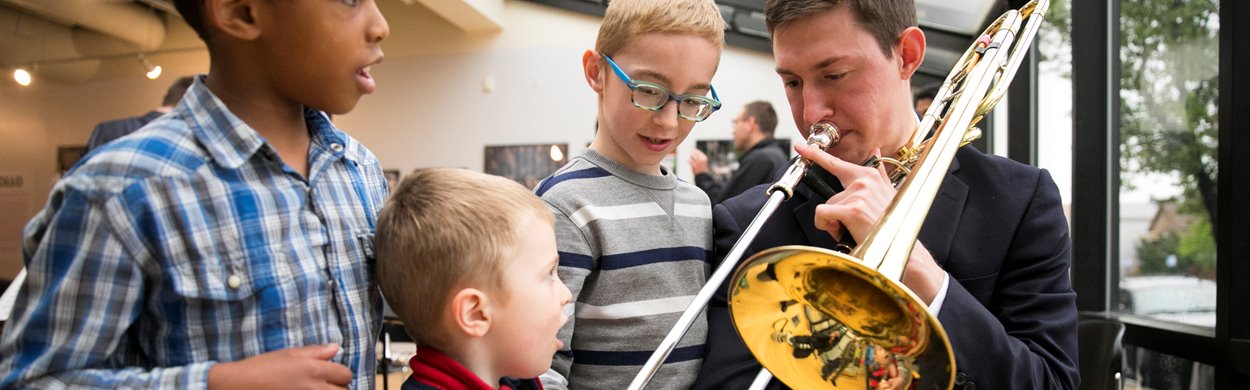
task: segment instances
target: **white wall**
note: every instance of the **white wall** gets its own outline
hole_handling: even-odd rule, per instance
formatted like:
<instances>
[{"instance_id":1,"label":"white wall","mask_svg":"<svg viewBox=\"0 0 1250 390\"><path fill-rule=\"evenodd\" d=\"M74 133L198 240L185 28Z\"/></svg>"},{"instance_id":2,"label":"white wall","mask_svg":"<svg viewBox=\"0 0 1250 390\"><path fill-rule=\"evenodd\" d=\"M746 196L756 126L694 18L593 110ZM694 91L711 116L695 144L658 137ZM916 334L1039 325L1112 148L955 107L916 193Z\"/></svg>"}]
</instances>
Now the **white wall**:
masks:
<instances>
[{"instance_id":1,"label":"white wall","mask_svg":"<svg viewBox=\"0 0 1250 390\"><path fill-rule=\"evenodd\" d=\"M374 95L365 98L354 112L336 119L337 124L364 142L379 156L385 167L407 172L417 167L448 166L482 170L483 146L535 143L568 143L572 154L579 153L592 138L597 106L597 96L587 87L581 72L582 52L593 47L599 19L520 1L509 1L504 8L504 31L482 50L448 53L447 48L477 45L481 38L461 36L439 36L440 47L393 60L388 47L388 59L373 70L380 87ZM743 105L758 98L771 101L779 111L778 137L789 137L797 132L790 117L779 78L775 75L771 55L728 46L724 52L719 70L713 82L726 106L708 120L696 125L688 141L679 148L680 175L691 177L684 162L697 139L731 139L732 119ZM494 89L488 93L482 88L486 79L493 79ZM397 22L392 21L393 39Z\"/></svg>"},{"instance_id":2,"label":"white wall","mask_svg":"<svg viewBox=\"0 0 1250 390\"><path fill-rule=\"evenodd\" d=\"M569 143L571 154L580 152L592 138L597 101L581 75L580 60L583 51L592 48L600 19L531 3L514 0L506 1L502 14L503 32L480 35L466 35L417 4L410 6L395 0L379 2L391 26L391 36L383 44L388 58L372 70L378 82L378 92L364 98L352 113L335 118L335 123L370 147L386 167L407 172L417 167L448 166L482 170L484 146L535 143ZM203 52L184 53L181 65L167 67L167 76L152 82L137 72L133 77L66 85L39 82L23 89L9 82L0 87L0 177L23 176L22 188L0 188L0 279L11 279L21 266L20 227L42 207L56 177L56 145L83 145L96 122L142 113L158 104L165 88L177 75L206 71L209 65ZM779 113L778 138L798 138L770 54L727 47L713 82L726 106L708 120L697 125L687 142L678 148L679 176L690 177L685 161L697 139L731 139L731 120L745 103L759 99L771 101ZM488 93L481 88L484 78L494 78L494 89Z\"/></svg>"}]
</instances>

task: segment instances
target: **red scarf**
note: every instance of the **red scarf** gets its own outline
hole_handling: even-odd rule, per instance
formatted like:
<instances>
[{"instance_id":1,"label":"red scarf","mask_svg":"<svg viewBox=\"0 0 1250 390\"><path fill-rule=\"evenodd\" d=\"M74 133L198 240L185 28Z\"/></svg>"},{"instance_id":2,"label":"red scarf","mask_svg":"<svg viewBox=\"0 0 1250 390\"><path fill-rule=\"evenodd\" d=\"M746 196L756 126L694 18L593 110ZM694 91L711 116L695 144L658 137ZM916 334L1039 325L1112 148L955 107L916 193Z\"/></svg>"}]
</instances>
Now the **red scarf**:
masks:
<instances>
[{"instance_id":1,"label":"red scarf","mask_svg":"<svg viewBox=\"0 0 1250 390\"><path fill-rule=\"evenodd\" d=\"M409 364L413 371L411 379L423 384L446 390L496 390L496 388L483 382L479 377L451 358L432 348L418 348L417 354L410 360ZM514 388L506 384L502 384L497 390L511 390Z\"/></svg>"}]
</instances>

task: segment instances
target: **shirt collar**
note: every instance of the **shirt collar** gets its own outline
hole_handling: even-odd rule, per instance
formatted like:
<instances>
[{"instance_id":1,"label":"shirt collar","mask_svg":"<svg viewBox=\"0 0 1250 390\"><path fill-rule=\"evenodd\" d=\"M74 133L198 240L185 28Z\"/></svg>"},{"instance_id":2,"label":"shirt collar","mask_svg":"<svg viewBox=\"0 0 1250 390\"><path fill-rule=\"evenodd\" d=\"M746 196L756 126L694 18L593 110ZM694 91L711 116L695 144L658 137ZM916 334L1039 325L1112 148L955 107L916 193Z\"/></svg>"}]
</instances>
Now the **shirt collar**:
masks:
<instances>
[{"instance_id":1,"label":"shirt collar","mask_svg":"<svg viewBox=\"0 0 1250 390\"><path fill-rule=\"evenodd\" d=\"M265 139L257 132L239 118L204 84L205 75L198 75L187 91L185 96L174 111L184 116L192 133L214 161L227 168L238 168L266 145ZM345 155L345 135L334 126L322 112L305 107L304 115L313 146L310 154L322 148L328 148L328 152L340 157Z\"/></svg>"}]
</instances>

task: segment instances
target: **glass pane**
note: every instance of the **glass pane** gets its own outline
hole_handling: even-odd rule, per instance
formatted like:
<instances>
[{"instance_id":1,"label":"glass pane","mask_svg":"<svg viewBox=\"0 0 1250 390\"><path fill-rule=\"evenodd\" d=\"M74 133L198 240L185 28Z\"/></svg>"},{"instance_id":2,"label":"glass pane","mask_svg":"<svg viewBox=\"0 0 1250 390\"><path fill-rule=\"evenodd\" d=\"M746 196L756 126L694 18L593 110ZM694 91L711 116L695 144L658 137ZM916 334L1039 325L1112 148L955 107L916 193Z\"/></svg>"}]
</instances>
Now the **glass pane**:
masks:
<instances>
[{"instance_id":1,"label":"glass pane","mask_svg":"<svg viewBox=\"0 0 1250 390\"><path fill-rule=\"evenodd\" d=\"M1123 380L1125 390L1151 389L1162 390L1205 390L1214 388L1214 367L1212 366L1134 346L1126 346L1125 350Z\"/></svg>"},{"instance_id":2,"label":"glass pane","mask_svg":"<svg viewBox=\"0 0 1250 390\"><path fill-rule=\"evenodd\" d=\"M1217 172L1218 0L1141 0L1121 3L1120 90L1121 184L1120 201L1119 311L1210 328L1215 324L1215 247L1213 227Z\"/></svg>"},{"instance_id":3,"label":"glass pane","mask_svg":"<svg viewBox=\"0 0 1250 390\"><path fill-rule=\"evenodd\" d=\"M1059 189L1065 212L1070 221L1072 176L1072 75L1070 23L1070 0L1053 0L1047 17L1047 23L1042 26L1036 39L1039 56L1038 77L1038 165L1050 172Z\"/></svg>"}]
</instances>

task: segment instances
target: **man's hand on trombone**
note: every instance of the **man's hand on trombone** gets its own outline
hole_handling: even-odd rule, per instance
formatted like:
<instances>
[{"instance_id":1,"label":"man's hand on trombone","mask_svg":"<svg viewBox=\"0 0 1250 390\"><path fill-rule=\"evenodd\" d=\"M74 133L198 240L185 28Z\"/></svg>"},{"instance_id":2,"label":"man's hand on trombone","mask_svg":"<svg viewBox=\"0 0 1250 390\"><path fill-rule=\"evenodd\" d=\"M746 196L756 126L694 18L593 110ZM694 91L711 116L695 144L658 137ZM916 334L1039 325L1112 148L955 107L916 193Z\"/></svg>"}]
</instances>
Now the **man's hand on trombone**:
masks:
<instances>
[{"instance_id":1,"label":"man's hand on trombone","mask_svg":"<svg viewBox=\"0 0 1250 390\"><path fill-rule=\"evenodd\" d=\"M845 189L827 200L825 204L817 206L815 213L815 227L829 233L836 240L840 240L844 226L857 242L861 242L873 228L893 199L897 190L890 181L885 166L878 164L874 167L861 165L845 161L816 148L805 145L796 145L795 150L803 157L818 165L839 179ZM918 240L914 246L901 282L910 289L926 304L932 303L946 277L946 272L938 266L930 253ZM873 156L880 156L880 149L873 149Z\"/></svg>"}]
</instances>

